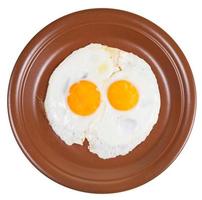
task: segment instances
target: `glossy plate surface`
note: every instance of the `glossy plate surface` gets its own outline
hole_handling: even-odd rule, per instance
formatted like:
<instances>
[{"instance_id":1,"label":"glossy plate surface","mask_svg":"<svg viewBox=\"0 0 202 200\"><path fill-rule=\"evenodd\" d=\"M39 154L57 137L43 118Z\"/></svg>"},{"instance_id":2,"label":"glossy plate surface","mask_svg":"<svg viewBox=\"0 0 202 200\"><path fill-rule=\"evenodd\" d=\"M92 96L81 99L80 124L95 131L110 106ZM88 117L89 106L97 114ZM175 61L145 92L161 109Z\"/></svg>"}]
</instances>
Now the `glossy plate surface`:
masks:
<instances>
[{"instance_id":1,"label":"glossy plate surface","mask_svg":"<svg viewBox=\"0 0 202 200\"><path fill-rule=\"evenodd\" d=\"M10 81L8 93L8 107L10 122L16 139L22 150L32 163L43 173L53 180L65 186L86 192L105 193L116 192L130 189L138 186L154 178L167 168L180 152L188 137L192 126L195 112L196 102L196 95L193 77L188 63L182 52L173 40L161 29L151 22L139 16L124 11L109 9L93 9L78 12L65 16L55 21L46 27L35 36L27 45L19 57L14 68ZM120 156L116 158L106 160L102 160L87 150L87 143L83 146L75 145L69 146L64 144L53 132L45 116L43 103L45 96L50 75L60 62L73 51L90 43L100 43L135 53L149 63L157 79L161 96L161 106L159 119L153 130L146 140L126 156Z\"/></svg>"}]
</instances>

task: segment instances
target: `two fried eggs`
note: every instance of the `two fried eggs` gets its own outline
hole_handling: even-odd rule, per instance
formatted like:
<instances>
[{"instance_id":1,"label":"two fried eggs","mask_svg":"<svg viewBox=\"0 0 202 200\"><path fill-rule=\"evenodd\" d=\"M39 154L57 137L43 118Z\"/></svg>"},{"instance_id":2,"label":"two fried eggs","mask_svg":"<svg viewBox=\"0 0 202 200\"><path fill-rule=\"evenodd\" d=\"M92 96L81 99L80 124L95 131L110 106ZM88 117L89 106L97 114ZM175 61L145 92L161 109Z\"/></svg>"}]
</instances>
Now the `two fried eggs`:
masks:
<instances>
[{"instance_id":1,"label":"two fried eggs","mask_svg":"<svg viewBox=\"0 0 202 200\"><path fill-rule=\"evenodd\" d=\"M133 54L114 48L99 44L90 44L73 52L55 69L50 78L44 104L46 115L53 130L66 144L71 145L75 143L82 145L86 138L89 143L89 147L90 152L95 153L102 159L112 158L121 155L125 155L135 148L139 144L144 141L151 131L153 127L157 122L160 108L160 96L157 81L150 67L144 60Z\"/></svg>"}]
</instances>

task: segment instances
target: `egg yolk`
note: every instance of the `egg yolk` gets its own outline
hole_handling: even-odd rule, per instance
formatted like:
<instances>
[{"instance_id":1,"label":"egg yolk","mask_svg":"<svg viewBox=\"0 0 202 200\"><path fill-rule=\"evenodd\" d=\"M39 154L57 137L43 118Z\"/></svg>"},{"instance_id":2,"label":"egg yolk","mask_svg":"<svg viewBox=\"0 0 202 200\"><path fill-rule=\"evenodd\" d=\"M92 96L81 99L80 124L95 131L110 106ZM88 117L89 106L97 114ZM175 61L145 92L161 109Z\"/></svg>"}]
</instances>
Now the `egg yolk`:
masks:
<instances>
[{"instance_id":1,"label":"egg yolk","mask_svg":"<svg viewBox=\"0 0 202 200\"><path fill-rule=\"evenodd\" d=\"M85 80L82 80L74 84L70 87L69 94L67 97L67 102L71 110L75 113L79 115L86 116L91 114L95 112L98 107L100 103L100 93L97 88L95 84L89 81Z\"/></svg>"},{"instance_id":2,"label":"egg yolk","mask_svg":"<svg viewBox=\"0 0 202 200\"><path fill-rule=\"evenodd\" d=\"M108 98L110 103L114 108L118 110L125 111L133 108L138 102L139 98L139 94L137 88L129 82L125 80L120 80L111 84L108 89Z\"/></svg>"}]
</instances>

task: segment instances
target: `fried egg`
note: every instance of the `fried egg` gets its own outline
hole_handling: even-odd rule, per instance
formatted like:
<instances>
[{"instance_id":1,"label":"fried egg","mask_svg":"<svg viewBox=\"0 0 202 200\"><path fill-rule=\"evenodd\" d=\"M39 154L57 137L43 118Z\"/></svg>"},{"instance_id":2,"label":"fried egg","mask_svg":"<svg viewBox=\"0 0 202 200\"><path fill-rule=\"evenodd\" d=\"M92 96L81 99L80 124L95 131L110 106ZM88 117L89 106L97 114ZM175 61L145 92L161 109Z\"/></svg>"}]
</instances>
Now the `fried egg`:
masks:
<instances>
[{"instance_id":1,"label":"fried egg","mask_svg":"<svg viewBox=\"0 0 202 200\"><path fill-rule=\"evenodd\" d=\"M75 143L82 145L86 138L89 143L89 151L96 154L103 159L113 158L120 155L125 155L135 148L139 144L144 141L151 131L153 127L157 122L160 108L160 94L156 78L149 65L142 59L135 55L116 48L114 48L99 44L91 44L75 51L63 60L53 72L50 77L47 91L44 103L46 115L50 125L54 131L66 144L71 145Z\"/></svg>"}]
</instances>

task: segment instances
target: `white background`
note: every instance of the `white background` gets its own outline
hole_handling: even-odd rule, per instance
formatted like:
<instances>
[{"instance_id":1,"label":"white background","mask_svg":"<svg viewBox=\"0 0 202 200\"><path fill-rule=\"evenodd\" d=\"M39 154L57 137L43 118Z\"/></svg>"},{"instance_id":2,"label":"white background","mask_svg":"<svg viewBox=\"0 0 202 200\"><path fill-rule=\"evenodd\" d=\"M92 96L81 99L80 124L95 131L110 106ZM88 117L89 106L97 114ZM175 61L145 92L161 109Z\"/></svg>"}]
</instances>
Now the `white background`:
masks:
<instances>
[{"instance_id":1,"label":"white background","mask_svg":"<svg viewBox=\"0 0 202 200\"><path fill-rule=\"evenodd\" d=\"M0 199L31 199L77 199L121 199L125 198L144 199L169 199L173 198L188 199L193 198L202 199L202 188L201 184L202 174L202 92L202 23L200 17L202 20L202 5L200 5L200 0L189 0L179 1L171 0L167 1L157 0L148 1L144 0L139 1L133 0L55 0L50 1L40 0L19 0L15 1L8 0L0 2ZM182 49L188 60L194 74L197 88L198 102L196 119L192 133L185 147L177 159L168 169L155 179L140 187L129 191L114 194L100 195L84 193L63 187L50 180L33 167L21 151L14 138L8 121L7 110L7 89L10 75L15 62L21 51L30 39L41 29L46 25L56 19L62 16L75 11L94 7L105 7L116 8L130 11L141 15L157 24L170 34Z\"/></svg>"}]
</instances>

